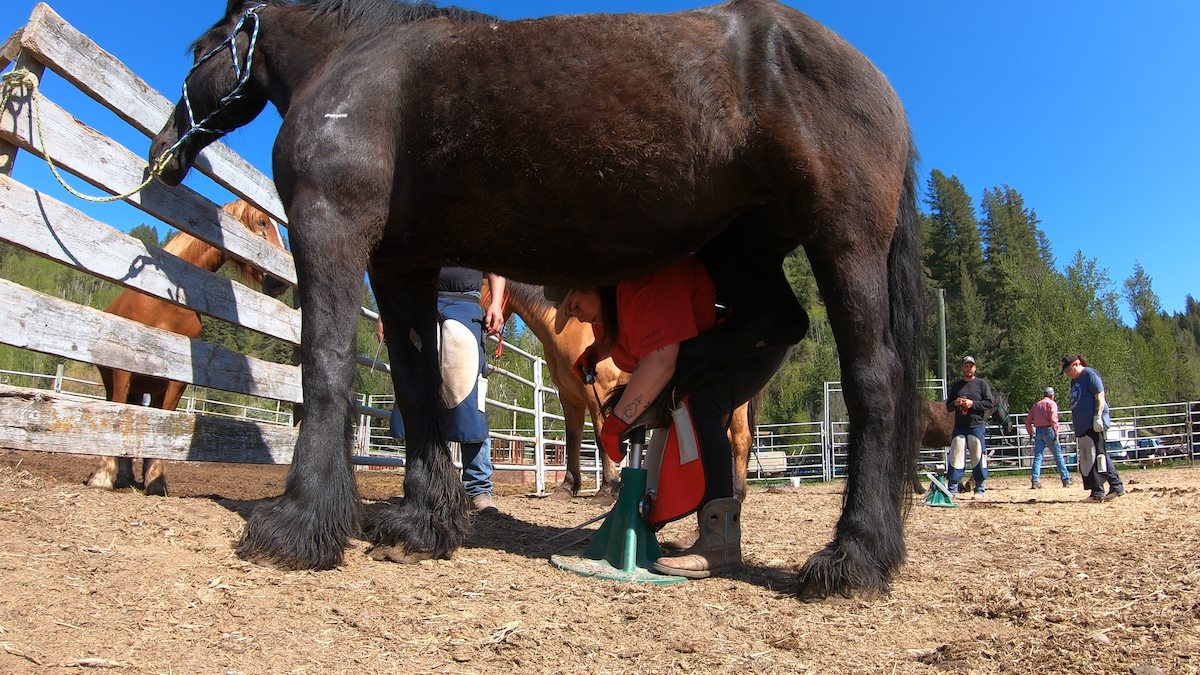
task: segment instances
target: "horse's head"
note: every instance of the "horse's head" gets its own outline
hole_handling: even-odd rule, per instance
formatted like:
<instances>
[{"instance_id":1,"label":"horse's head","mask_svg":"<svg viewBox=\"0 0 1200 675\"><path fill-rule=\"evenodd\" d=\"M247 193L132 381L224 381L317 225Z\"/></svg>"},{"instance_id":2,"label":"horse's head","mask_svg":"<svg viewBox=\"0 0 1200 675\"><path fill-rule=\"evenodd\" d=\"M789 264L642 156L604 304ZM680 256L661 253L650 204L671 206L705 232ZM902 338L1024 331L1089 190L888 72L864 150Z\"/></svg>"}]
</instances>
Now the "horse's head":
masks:
<instances>
[{"instance_id":1,"label":"horse's head","mask_svg":"<svg viewBox=\"0 0 1200 675\"><path fill-rule=\"evenodd\" d=\"M258 13L269 4L263 0L229 0L225 17L191 45L196 62L183 82L183 93L172 115L152 141L149 157L153 168L164 154L171 153L160 169L159 179L173 187L181 182L201 150L225 134L253 120L263 109L267 101L265 81L254 66L261 20Z\"/></svg>"},{"instance_id":2,"label":"horse's head","mask_svg":"<svg viewBox=\"0 0 1200 675\"><path fill-rule=\"evenodd\" d=\"M242 200L238 200L222 206L226 211L238 218L250 232L265 239L281 249L286 249L278 224L265 213ZM271 297L278 297L287 290L288 284L246 263L238 262L243 279L249 285L256 286L261 285L263 292Z\"/></svg>"},{"instance_id":3,"label":"horse's head","mask_svg":"<svg viewBox=\"0 0 1200 675\"><path fill-rule=\"evenodd\" d=\"M1012 420L1009 402L1009 395L1006 393L997 393L998 402L992 413L1000 427L1003 435L1007 436L1015 434L1015 425Z\"/></svg>"}]
</instances>

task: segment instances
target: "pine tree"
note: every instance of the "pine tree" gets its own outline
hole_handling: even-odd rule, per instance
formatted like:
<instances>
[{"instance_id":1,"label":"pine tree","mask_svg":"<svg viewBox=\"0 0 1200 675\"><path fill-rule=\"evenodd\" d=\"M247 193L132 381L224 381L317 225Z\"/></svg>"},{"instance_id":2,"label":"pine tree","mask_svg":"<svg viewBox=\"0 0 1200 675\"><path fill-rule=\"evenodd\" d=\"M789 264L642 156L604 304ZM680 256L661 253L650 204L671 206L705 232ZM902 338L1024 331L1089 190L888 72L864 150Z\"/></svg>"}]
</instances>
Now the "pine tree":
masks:
<instances>
[{"instance_id":1,"label":"pine tree","mask_svg":"<svg viewBox=\"0 0 1200 675\"><path fill-rule=\"evenodd\" d=\"M160 247L166 242L160 242L157 227L148 226L143 223L136 226L129 231L130 236L138 239L148 246Z\"/></svg>"}]
</instances>

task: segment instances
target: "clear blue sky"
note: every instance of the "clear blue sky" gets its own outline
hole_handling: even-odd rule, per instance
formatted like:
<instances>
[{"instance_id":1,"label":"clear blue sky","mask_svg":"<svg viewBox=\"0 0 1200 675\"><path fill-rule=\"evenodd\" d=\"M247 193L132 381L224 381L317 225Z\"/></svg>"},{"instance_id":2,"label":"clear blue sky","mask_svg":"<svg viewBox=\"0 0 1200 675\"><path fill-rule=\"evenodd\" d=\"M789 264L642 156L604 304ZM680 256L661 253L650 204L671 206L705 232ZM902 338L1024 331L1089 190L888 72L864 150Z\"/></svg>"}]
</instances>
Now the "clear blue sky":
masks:
<instances>
[{"instance_id":1,"label":"clear blue sky","mask_svg":"<svg viewBox=\"0 0 1200 675\"><path fill-rule=\"evenodd\" d=\"M1200 7L1196 0L1057 2L1021 0L1003 3L815 0L795 5L846 38L885 72L906 106L922 158L922 184L933 167L960 178L977 204L983 191L1004 183L1019 191L1040 219L1061 267L1079 250L1105 267L1118 290L1137 260L1146 269L1166 311L1181 311L1186 293L1200 298L1200 221L1195 204L1200 192ZM222 15L226 1L56 0L49 4L64 18L124 62L172 101L191 62L184 48ZM677 0L609 1L462 0L456 4L510 19L582 12L673 11L702 4ZM87 208L49 182L44 166L27 154L17 161L17 178L126 230L146 219L127 205ZM89 124L107 132L142 154L149 144L144 137L120 131L109 113L72 96L57 78L47 77L47 94ZM225 140L270 176L269 152L279 116L270 109L254 123ZM31 0L4 0L0 5L0 36L22 26L36 3ZM228 198L194 171L188 184L220 201Z\"/></svg>"}]
</instances>

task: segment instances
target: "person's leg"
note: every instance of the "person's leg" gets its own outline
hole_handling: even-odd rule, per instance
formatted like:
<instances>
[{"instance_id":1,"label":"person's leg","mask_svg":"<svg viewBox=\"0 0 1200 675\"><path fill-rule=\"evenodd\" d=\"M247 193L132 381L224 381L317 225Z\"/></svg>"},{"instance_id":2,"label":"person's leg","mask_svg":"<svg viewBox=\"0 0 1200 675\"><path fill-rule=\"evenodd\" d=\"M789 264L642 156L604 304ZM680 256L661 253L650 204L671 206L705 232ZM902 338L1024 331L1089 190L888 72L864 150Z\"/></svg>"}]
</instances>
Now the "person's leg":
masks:
<instances>
[{"instance_id":1,"label":"person's leg","mask_svg":"<svg viewBox=\"0 0 1200 675\"><path fill-rule=\"evenodd\" d=\"M1120 478L1115 464L1105 451L1101 450L1097 452L1097 464L1096 477L1101 489L1106 481L1109 486L1108 492L1105 498L1107 500L1122 496L1125 491L1122 480Z\"/></svg>"},{"instance_id":2,"label":"person's leg","mask_svg":"<svg viewBox=\"0 0 1200 675\"><path fill-rule=\"evenodd\" d=\"M701 450L701 460L704 466L706 486L705 502L733 496L733 469L732 452L725 420L733 410L750 399L762 389L778 369L791 350L789 346L778 345L763 348L737 365L734 370L697 389L688 397L691 416Z\"/></svg>"},{"instance_id":3,"label":"person's leg","mask_svg":"<svg viewBox=\"0 0 1200 675\"><path fill-rule=\"evenodd\" d=\"M1040 487L1040 476L1046 442L1046 436L1045 432L1050 430L1047 428L1040 428L1035 431L1033 457L1031 467L1031 479L1032 487L1036 488Z\"/></svg>"},{"instance_id":4,"label":"person's leg","mask_svg":"<svg viewBox=\"0 0 1200 675\"><path fill-rule=\"evenodd\" d=\"M1063 487L1069 486L1072 482L1065 458L1065 456L1057 435L1053 429L1048 429L1049 437L1052 450Z\"/></svg>"},{"instance_id":5,"label":"person's leg","mask_svg":"<svg viewBox=\"0 0 1200 675\"><path fill-rule=\"evenodd\" d=\"M975 484L974 490L975 494L980 495L984 493L987 476L987 466L986 445L984 435L986 427L982 426L972 429L967 439L972 461L972 473Z\"/></svg>"},{"instance_id":6,"label":"person's leg","mask_svg":"<svg viewBox=\"0 0 1200 675\"><path fill-rule=\"evenodd\" d=\"M676 555L660 557L653 565L657 573L697 578L737 571L742 565L741 548L740 503L733 495L733 459L724 419L735 408L751 398L766 384L790 351L790 347L766 347L741 363L733 371L698 389L688 397L688 407L699 445L706 485L704 501L699 510L700 538L689 548Z\"/></svg>"},{"instance_id":7,"label":"person's leg","mask_svg":"<svg viewBox=\"0 0 1200 675\"><path fill-rule=\"evenodd\" d=\"M462 479L468 495L472 498L481 494L490 494L493 490L491 479L493 471L491 460L490 438L482 442L466 442L460 443L463 467L462 474Z\"/></svg>"},{"instance_id":8,"label":"person's leg","mask_svg":"<svg viewBox=\"0 0 1200 675\"><path fill-rule=\"evenodd\" d=\"M951 440L946 459L946 487L953 494L957 494L959 486L965 472L965 459L967 442L965 433L956 430Z\"/></svg>"},{"instance_id":9,"label":"person's leg","mask_svg":"<svg viewBox=\"0 0 1200 675\"><path fill-rule=\"evenodd\" d=\"M1090 491L1089 501L1100 501L1104 496L1104 482L1096 477L1096 465L1100 459L1100 455L1097 450L1097 434L1093 430L1077 437L1079 470L1081 475L1084 488Z\"/></svg>"}]
</instances>

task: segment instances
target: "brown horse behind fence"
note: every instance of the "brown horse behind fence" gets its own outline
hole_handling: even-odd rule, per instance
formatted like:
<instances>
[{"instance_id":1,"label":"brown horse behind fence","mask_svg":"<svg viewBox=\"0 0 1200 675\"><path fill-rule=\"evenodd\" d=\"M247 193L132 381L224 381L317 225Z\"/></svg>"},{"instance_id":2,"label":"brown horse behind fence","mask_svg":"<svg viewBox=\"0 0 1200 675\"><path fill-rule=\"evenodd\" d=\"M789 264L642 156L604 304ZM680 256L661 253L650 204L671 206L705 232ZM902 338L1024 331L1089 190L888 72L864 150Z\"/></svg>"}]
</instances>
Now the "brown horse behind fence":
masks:
<instances>
[{"instance_id":1,"label":"brown horse behind fence","mask_svg":"<svg viewBox=\"0 0 1200 675\"><path fill-rule=\"evenodd\" d=\"M200 337L202 327L199 313L127 288L106 308L105 312L192 338ZM108 400L142 405L145 396L149 396L149 406L169 411L175 410L186 387L186 383L98 366ZM181 231L164 244L164 251L204 269L215 271L232 259L225 252ZM248 230L281 248L285 248L277 224L266 214L241 200L224 205L225 210L239 219ZM105 456L99 468L88 478L87 485L103 489L117 489L133 486L134 478L131 458ZM145 494L166 496L166 460L148 458L143 461L143 486ZM248 264L237 262L247 285L262 286L266 294L277 297L288 287Z\"/></svg>"}]
</instances>

